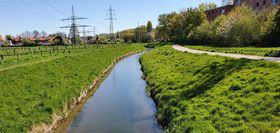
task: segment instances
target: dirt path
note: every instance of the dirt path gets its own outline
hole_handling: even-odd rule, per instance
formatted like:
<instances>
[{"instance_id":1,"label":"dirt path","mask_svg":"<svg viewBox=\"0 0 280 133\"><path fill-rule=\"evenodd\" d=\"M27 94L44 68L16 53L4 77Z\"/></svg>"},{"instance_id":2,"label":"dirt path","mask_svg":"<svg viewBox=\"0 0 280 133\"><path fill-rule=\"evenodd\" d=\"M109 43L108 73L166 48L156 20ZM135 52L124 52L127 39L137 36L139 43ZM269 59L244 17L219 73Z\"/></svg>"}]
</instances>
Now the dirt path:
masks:
<instances>
[{"instance_id":1,"label":"dirt path","mask_svg":"<svg viewBox=\"0 0 280 133\"><path fill-rule=\"evenodd\" d=\"M172 46L175 50L183 52L187 52L197 54L204 54L215 55L229 57L240 59L241 58L256 60L265 60L275 62L280 62L280 58L272 57L266 57L251 55L235 54L222 53L218 52L213 52L197 50L192 49L184 47L180 45L174 45Z\"/></svg>"}]
</instances>

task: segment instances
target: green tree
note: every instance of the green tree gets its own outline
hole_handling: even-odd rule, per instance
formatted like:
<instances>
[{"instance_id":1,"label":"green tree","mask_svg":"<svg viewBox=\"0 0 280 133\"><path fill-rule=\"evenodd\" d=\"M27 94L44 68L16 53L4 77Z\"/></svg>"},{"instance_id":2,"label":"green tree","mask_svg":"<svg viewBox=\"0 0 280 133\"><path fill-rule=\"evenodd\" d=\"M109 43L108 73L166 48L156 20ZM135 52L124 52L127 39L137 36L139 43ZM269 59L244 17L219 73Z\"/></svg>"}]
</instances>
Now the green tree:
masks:
<instances>
[{"instance_id":1,"label":"green tree","mask_svg":"<svg viewBox=\"0 0 280 133\"><path fill-rule=\"evenodd\" d=\"M12 35L7 35L5 36L6 40L8 40L9 41L13 39Z\"/></svg>"},{"instance_id":2,"label":"green tree","mask_svg":"<svg viewBox=\"0 0 280 133\"><path fill-rule=\"evenodd\" d=\"M208 21L204 21L203 23L190 33L189 37L191 42L193 43L191 44L197 44L199 45L204 44L208 44L210 41L210 37L209 33L210 33L209 31L210 25Z\"/></svg>"},{"instance_id":3,"label":"green tree","mask_svg":"<svg viewBox=\"0 0 280 133\"><path fill-rule=\"evenodd\" d=\"M178 15L172 18L172 26L171 31L172 29L171 35L172 41L180 43L183 43L188 41L188 38L191 32L203 22L206 20L206 15L197 9L190 8L185 11L183 11Z\"/></svg>"},{"instance_id":4,"label":"green tree","mask_svg":"<svg viewBox=\"0 0 280 133\"><path fill-rule=\"evenodd\" d=\"M176 12L174 12L167 14L163 14L159 15L158 21L159 23L158 28L157 26L158 32L158 36L161 36L163 40L168 41L170 40L170 36L172 28L171 25L172 27L171 21L174 17L178 15Z\"/></svg>"},{"instance_id":5,"label":"green tree","mask_svg":"<svg viewBox=\"0 0 280 133\"><path fill-rule=\"evenodd\" d=\"M211 44L214 45L218 46L227 45L226 39L227 40L226 36L227 32L227 17L225 15L221 15L215 19L211 24L209 30L209 35L208 33L210 40L211 38Z\"/></svg>"},{"instance_id":6,"label":"green tree","mask_svg":"<svg viewBox=\"0 0 280 133\"><path fill-rule=\"evenodd\" d=\"M153 26L151 21L148 21L147 26L147 32L151 33L153 29Z\"/></svg>"},{"instance_id":7,"label":"green tree","mask_svg":"<svg viewBox=\"0 0 280 133\"><path fill-rule=\"evenodd\" d=\"M276 13L275 11L275 16L273 12L271 14L270 18L267 22L267 27L265 28L267 28L266 32L267 32L264 36L264 42L268 43L270 43L265 45L268 46L279 46L280 44L280 9L279 7Z\"/></svg>"},{"instance_id":8,"label":"green tree","mask_svg":"<svg viewBox=\"0 0 280 133\"><path fill-rule=\"evenodd\" d=\"M130 29L126 30L122 31L121 30L120 35L125 42L128 43L132 42L136 42L136 39L134 33L135 35L135 29Z\"/></svg>"},{"instance_id":9,"label":"green tree","mask_svg":"<svg viewBox=\"0 0 280 133\"><path fill-rule=\"evenodd\" d=\"M211 2L207 3L203 3L198 6L198 8L199 10L204 12L204 11L217 8L217 5L215 3Z\"/></svg>"},{"instance_id":10,"label":"green tree","mask_svg":"<svg viewBox=\"0 0 280 133\"><path fill-rule=\"evenodd\" d=\"M153 40L152 39L152 36L153 26L151 21L148 21L147 24L147 29L149 41Z\"/></svg>"},{"instance_id":11,"label":"green tree","mask_svg":"<svg viewBox=\"0 0 280 133\"><path fill-rule=\"evenodd\" d=\"M147 27L143 25L144 26L141 26L135 29L134 32L135 37L137 41L138 43L140 39L140 42L148 42L149 40L148 32L147 31Z\"/></svg>"},{"instance_id":12,"label":"green tree","mask_svg":"<svg viewBox=\"0 0 280 133\"><path fill-rule=\"evenodd\" d=\"M247 46L257 42L260 36L260 26L259 21L258 21L256 12L251 8L248 7L244 5L243 5L236 7L234 10L229 13L227 21L227 29L226 29L228 44L243 46Z\"/></svg>"}]
</instances>

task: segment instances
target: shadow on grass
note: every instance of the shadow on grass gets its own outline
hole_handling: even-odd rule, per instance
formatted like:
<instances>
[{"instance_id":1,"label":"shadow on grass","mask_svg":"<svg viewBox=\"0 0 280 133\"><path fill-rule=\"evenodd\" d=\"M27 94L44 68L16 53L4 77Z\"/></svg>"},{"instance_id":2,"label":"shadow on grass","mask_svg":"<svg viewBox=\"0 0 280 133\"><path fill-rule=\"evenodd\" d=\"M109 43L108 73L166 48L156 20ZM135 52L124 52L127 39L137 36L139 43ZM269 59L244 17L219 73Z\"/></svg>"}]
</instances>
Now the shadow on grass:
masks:
<instances>
[{"instance_id":1,"label":"shadow on grass","mask_svg":"<svg viewBox=\"0 0 280 133\"><path fill-rule=\"evenodd\" d=\"M202 78L195 82L195 86L188 89L182 93L183 97L187 99L191 99L200 95L214 87L217 84L222 80L224 79L226 75L229 75L234 72L239 70L244 66L250 62L250 60L246 59L228 59L221 63L217 62L215 62L211 64L206 66L194 73L194 76L199 74L202 75Z\"/></svg>"}]
</instances>

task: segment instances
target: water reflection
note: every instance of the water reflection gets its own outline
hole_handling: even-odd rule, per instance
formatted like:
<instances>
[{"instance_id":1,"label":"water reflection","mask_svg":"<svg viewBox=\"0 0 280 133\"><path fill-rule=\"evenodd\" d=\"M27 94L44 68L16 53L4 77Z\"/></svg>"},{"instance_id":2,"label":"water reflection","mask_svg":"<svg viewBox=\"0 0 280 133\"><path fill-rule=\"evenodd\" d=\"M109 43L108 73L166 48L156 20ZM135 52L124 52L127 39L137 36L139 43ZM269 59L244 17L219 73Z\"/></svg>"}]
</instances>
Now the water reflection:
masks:
<instances>
[{"instance_id":1,"label":"water reflection","mask_svg":"<svg viewBox=\"0 0 280 133\"><path fill-rule=\"evenodd\" d=\"M146 82L141 78L142 74L139 59L143 53L137 54L127 58L121 61L117 64L109 75L100 86L91 99L89 99L76 119L73 121L65 132L70 133L90 133L94 132L103 133L133 133L131 132L140 133L153 133L151 132L159 133L163 132L156 120L155 117L156 110L155 105L151 98L147 97L145 90L146 86Z\"/></svg>"}]
</instances>

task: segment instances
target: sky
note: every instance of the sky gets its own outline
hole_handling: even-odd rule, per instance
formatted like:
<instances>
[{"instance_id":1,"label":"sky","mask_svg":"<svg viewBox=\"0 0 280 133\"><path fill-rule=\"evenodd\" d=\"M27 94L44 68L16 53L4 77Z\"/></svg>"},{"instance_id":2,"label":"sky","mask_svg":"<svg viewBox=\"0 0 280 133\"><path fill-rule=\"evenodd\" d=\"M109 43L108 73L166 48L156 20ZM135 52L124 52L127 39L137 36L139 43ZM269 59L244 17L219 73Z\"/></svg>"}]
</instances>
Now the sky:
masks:
<instances>
[{"instance_id":1,"label":"sky","mask_svg":"<svg viewBox=\"0 0 280 133\"><path fill-rule=\"evenodd\" d=\"M75 15L81 17L87 17L87 20L78 20L77 23L83 25L90 25L96 27L96 32L97 34L109 32L109 21L106 20L106 12L111 5L115 12L117 20L114 23L114 32L137 27L138 23L141 25L146 25L147 21L151 20L154 26L158 25L157 19L159 14L167 13L184 9L191 7L195 7L199 4L205 2L213 2L221 6L221 0L0 0L0 35L4 35L9 34L14 35L18 35L23 32L36 30L41 31L45 31L48 33L54 33L60 31L69 33L69 29L61 29L60 27L70 25L70 21L62 21L61 19L67 18L71 16L71 8L74 4ZM93 31L93 27L90 27L85 30Z\"/></svg>"}]
</instances>

